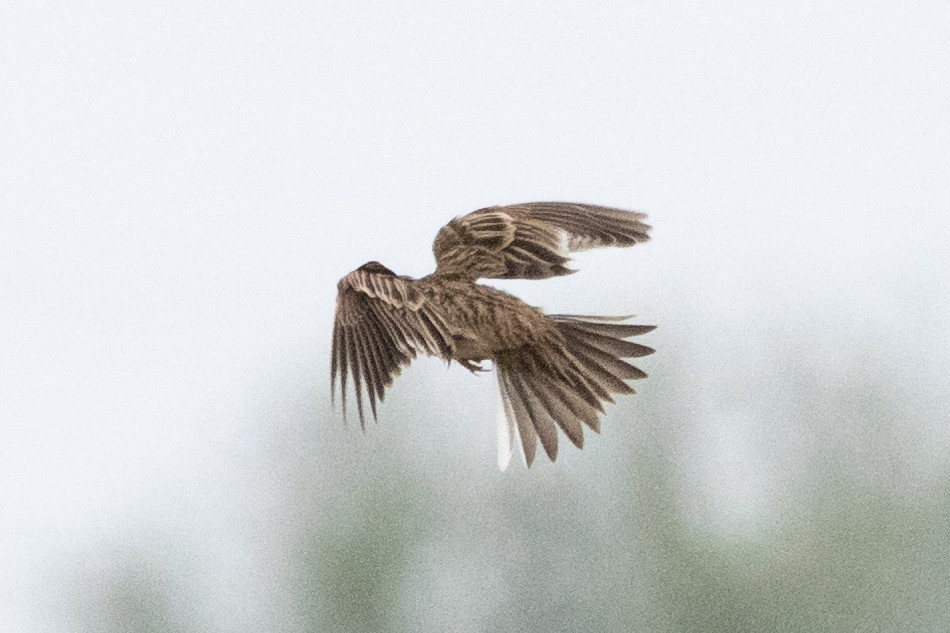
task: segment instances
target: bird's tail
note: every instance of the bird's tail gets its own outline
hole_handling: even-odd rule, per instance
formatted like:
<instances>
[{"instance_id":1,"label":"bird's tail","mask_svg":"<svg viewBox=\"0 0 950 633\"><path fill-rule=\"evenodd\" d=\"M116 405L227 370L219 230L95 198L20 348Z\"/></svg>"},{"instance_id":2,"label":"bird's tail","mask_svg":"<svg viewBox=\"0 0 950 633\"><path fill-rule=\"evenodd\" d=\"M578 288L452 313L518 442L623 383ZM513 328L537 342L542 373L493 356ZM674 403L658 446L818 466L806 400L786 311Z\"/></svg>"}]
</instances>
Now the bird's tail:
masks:
<instances>
[{"instance_id":1,"label":"bird's tail","mask_svg":"<svg viewBox=\"0 0 950 633\"><path fill-rule=\"evenodd\" d=\"M506 426L499 421L499 467L504 471L514 445L518 447L527 466L533 463L538 438L550 460L557 459L558 426L578 449L583 446L583 423L596 432L600 431L599 414L603 412L602 402L613 402L611 393L632 394L635 390L624 381L645 378L648 374L621 359L650 355L654 349L625 339L652 331L656 327L621 323L631 317L614 317L550 315L563 339L563 345L555 349L519 350L517 354L496 359L497 376ZM532 362L524 362L526 354Z\"/></svg>"}]
</instances>

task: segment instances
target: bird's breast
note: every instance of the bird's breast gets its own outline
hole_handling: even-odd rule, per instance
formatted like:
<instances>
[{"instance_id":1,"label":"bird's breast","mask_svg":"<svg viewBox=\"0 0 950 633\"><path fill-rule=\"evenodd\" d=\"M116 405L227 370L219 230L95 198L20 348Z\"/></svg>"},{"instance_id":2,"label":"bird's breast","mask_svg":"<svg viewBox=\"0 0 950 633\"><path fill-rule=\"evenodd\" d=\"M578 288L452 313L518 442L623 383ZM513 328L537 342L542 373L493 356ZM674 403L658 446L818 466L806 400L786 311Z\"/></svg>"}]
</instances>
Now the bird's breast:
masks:
<instances>
[{"instance_id":1,"label":"bird's breast","mask_svg":"<svg viewBox=\"0 0 950 633\"><path fill-rule=\"evenodd\" d=\"M454 328L454 357L459 360L480 360L496 358L498 353L516 349L539 340L554 327L542 311L503 291L491 287L469 282L450 282L439 287L434 298L442 308L446 319Z\"/></svg>"},{"instance_id":2,"label":"bird's breast","mask_svg":"<svg viewBox=\"0 0 950 633\"><path fill-rule=\"evenodd\" d=\"M455 336L454 339L455 346L453 355L454 359L462 361L480 361L493 358L494 352L491 346L481 339L464 336Z\"/></svg>"}]
</instances>

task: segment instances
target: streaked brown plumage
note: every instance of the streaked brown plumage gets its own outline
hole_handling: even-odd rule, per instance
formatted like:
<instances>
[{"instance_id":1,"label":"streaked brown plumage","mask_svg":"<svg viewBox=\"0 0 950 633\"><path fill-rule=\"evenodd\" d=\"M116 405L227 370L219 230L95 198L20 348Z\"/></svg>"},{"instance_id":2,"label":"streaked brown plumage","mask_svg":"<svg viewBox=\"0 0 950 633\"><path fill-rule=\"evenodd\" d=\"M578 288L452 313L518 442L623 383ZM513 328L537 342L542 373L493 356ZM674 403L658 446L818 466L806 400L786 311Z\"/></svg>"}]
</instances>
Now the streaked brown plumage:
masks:
<instances>
[{"instance_id":1,"label":"streaked brown plumage","mask_svg":"<svg viewBox=\"0 0 950 633\"><path fill-rule=\"evenodd\" d=\"M602 402L613 402L611 393L635 393L625 380L645 378L647 374L621 359L648 355L655 350L623 339L649 332L655 327L622 323L627 317L548 315L505 292L475 282L481 278L514 279L541 279L570 274L568 253L596 247L629 246L649 240L645 214L592 205L557 202L538 202L482 209L456 218L438 232L433 248L437 264L436 272L418 280L398 275L374 260L340 279L332 344L331 393L335 393L338 376L344 417L348 380L353 384L360 423L365 429L364 392L375 420L378 405L396 375L420 353L458 362L474 373L483 370L476 362L491 359L496 367L510 442L517 439L527 466L533 462L538 439L551 461L557 457L559 427L578 448L583 446L582 422L598 433Z\"/></svg>"}]
</instances>

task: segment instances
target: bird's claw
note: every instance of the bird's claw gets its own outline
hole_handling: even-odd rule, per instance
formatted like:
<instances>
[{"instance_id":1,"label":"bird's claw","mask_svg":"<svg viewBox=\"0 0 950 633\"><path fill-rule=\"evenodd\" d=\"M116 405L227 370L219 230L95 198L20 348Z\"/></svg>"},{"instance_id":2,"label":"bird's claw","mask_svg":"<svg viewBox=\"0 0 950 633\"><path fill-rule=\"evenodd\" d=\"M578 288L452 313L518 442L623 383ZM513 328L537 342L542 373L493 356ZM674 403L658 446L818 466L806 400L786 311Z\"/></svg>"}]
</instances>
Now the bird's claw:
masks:
<instances>
[{"instance_id":1,"label":"bird's claw","mask_svg":"<svg viewBox=\"0 0 950 633\"><path fill-rule=\"evenodd\" d=\"M458 361L460 365L474 374L488 371L489 370L478 364L471 361L465 360L461 360L463 361Z\"/></svg>"}]
</instances>

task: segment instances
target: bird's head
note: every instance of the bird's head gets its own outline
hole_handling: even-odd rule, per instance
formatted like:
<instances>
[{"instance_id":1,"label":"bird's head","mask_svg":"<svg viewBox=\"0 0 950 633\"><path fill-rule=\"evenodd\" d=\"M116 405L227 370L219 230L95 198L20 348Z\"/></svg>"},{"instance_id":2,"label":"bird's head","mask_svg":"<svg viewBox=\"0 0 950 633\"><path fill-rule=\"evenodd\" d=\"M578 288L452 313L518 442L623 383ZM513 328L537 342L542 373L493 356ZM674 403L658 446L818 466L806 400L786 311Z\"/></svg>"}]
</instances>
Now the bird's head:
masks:
<instances>
[{"instance_id":1,"label":"bird's head","mask_svg":"<svg viewBox=\"0 0 950 633\"><path fill-rule=\"evenodd\" d=\"M370 261L361 266L356 270L367 272L373 274L384 274L394 276L396 275L396 273L380 263L376 261Z\"/></svg>"}]
</instances>

